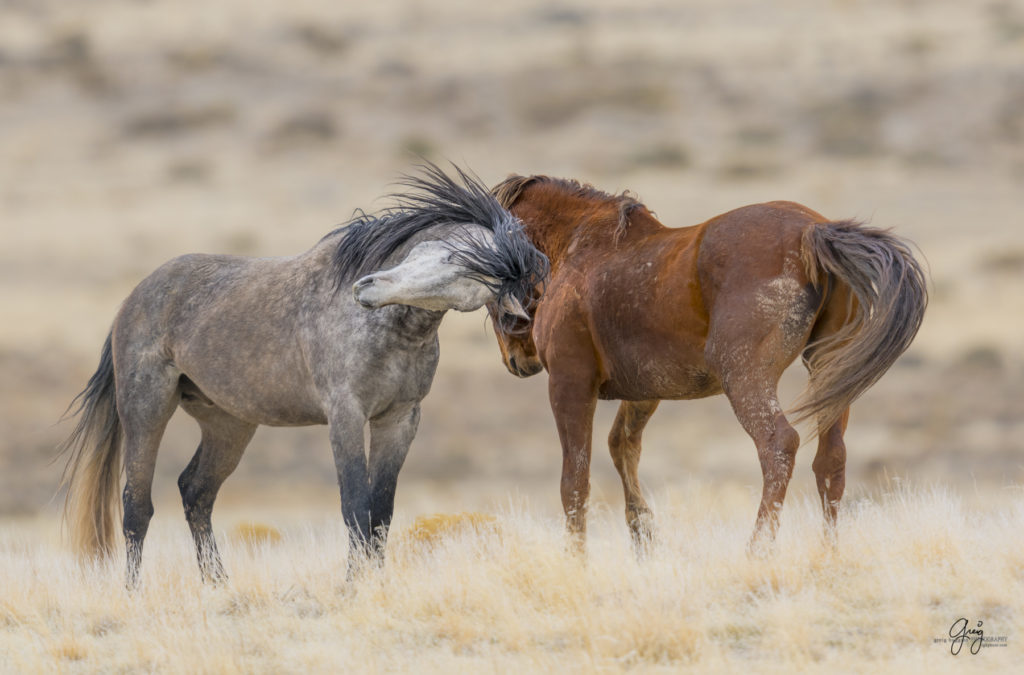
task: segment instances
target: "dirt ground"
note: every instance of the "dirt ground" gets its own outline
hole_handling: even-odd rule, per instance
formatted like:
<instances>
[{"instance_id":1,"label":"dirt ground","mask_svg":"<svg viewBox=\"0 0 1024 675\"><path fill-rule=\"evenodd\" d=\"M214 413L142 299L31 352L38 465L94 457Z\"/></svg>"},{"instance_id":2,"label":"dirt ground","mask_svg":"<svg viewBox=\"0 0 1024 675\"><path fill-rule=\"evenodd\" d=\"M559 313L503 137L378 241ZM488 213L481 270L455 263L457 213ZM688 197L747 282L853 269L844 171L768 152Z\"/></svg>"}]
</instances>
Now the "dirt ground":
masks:
<instances>
[{"instance_id":1,"label":"dirt ground","mask_svg":"<svg viewBox=\"0 0 1024 675\"><path fill-rule=\"evenodd\" d=\"M897 479L946 485L969 501L1019 500L1024 471L1024 233L1024 2L864 1L520 2L504 4L392 2L352 5L311 0L278 3L96 0L88 3L5 2L0 20L0 517L55 511L60 463L52 463L55 446L71 427L60 415L91 374L117 304L143 276L166 259L192 251L269 255L299 253L359 208L380 208L393 180L421 155L470 167L491 184L514 172L576 177L611 192L632 189L670 227L692 224L739 205L770 199L794 199L835 218L860 217L914 239L931 268L931 306L912 350L855 407L849 433L849 495L869 494ZM557 517L560 452L546 401L545 375L520 382L505 372L483 314L451 315L442 327L442 362L399 488L398 510L410 518L422 511L484 509L526 496L541 513ZM727 489L761 490L756 454L722 398L664 404L649 426L640 476L651 493L683 490L691 477ZM277 504L337 510L336 485L325 429L262 429L222 494L222 502L243 510ZM194 424L179 414L165 439L156 480L157 501L173 514L176 478L198 440ZM601 404L595 434L594 503L619 511L622 497L603 440L616 408ZM800 452L793 491L811 493L810 451ZM800 388L802 373L794 369L783 386L789 401Z\"/></svg>"}]
</instances>

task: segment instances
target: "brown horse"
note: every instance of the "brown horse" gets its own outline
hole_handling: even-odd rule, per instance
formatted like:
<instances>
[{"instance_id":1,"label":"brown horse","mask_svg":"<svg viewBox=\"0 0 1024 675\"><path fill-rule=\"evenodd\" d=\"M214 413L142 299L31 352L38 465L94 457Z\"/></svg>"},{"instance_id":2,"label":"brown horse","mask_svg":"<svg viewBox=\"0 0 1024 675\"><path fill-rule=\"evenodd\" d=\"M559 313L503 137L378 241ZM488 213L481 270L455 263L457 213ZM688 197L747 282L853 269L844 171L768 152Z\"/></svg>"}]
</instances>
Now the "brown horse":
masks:
<instances>
[{"instance_id":1,"label":"brown horse","mask_svg":"<svg viewBox=\"0 0 1024 675\"><path fill-rule=\"evenodd\" d=\"M833 534L838 505L844 490L846 452L843 438L852 402L883 375L916 336L927 302L925 275L904 241L887 232L850 221L832 222L807 207L788 201L745 206L689 228L665 228L642 203L629 195L613 196L574 181L540 176L512 176L492 189L501 203L523 221L529 239L550 259L551 273L541 297L531 309L532 330L496 331L505 364L512 373L523 378L545 369L549 372L549 396L563 451L561 494L569 531L581 550L585 536L593 416L597 398L622 400L609 437L610 453L624 485L627 521L638 553L643 553L652 535L652 514L639 489L637 472L643 429L662 399L696 399L725 392L739 421L756 445L763 475L763 490L752 543L773 541L800 440L778 401L777 384L784 369L801 355L809 373L809 385L791 415L816 421L818 445L813 465L828 532Z\"/></svg>"}]
</instances>

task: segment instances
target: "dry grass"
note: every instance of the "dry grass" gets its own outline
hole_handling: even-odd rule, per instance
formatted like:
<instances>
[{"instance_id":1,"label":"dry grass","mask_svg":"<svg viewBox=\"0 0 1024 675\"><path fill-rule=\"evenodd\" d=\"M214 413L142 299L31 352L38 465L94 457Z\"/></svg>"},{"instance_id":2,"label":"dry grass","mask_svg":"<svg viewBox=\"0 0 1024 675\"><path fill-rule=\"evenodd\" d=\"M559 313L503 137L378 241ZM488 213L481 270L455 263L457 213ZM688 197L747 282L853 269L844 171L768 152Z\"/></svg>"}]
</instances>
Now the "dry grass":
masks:
<instances>
[{"instance_id":1,"label":"dry grass","mask_svg":"<svg viewBox=\"0 0 1024 675\"><path fill-rule=\"evenodd\" d=\"M498 519L494 515L472 512L454 514L437 514L417 517L404 535L402 541L405 546L419 546L423 548L431 548L450 538L468 533L483 535L499 533Z\"/></svg>"},{"instance_id":2,"label":"dry grass","mask_svg":"<svg viewBox=\"0 0 1024 675\"><path fill-rule=\"evenodd\" d=\"M278 528L263 523L251 522L243 522L236 525L231 529L228 536L233 542L253 548L281 543L282 536Z\"/></svg>"},{"instance_id":3,"label":"dry grass","mask_svg":"<svg viewBox=\"0 0 1024 675\"><path fill-rule=\"evenodd\" d=\"M820 670L854 672L915 669L958 672L968 665L996 671L1019 659L1024 615L1019 534L1024 525L1024 501L1015 492L995 511L970 510L944 490L898 490L848 504L841 526L838 552L823 547L818 509L809 499L788 504L777 549L770 558L749 557L745 552L754 498L723 508L714 490L693 485L660 510L662 542L650 559L639 563L631 555L621 519L598 513L592 525L589 560L584 565L564 550L560 524L513 507L493 520L482 516L432 520L435 531L462 522L427 548L408 533L426 525L397 526L385 569L368 569L354 582L345 582L346 537L339 524L286 529L280 546L254 548L229 541L224 550L232 581L214 589L200 584L183 527L172 536L157 528L148 543L142 590L133 596L123 591L120 563L80 568L64 550L45 541L39 524L7 529L0 540L0 571L6 587L0 606L0 628L5 646L0 668L13 672L452 672L578 672L640 670L734 671L755 666L759 671ZM987 637L1007 636L1009 646L953 657L947 644L936 643L960 616L983 621Z\"/></svg>"}]
</instances>

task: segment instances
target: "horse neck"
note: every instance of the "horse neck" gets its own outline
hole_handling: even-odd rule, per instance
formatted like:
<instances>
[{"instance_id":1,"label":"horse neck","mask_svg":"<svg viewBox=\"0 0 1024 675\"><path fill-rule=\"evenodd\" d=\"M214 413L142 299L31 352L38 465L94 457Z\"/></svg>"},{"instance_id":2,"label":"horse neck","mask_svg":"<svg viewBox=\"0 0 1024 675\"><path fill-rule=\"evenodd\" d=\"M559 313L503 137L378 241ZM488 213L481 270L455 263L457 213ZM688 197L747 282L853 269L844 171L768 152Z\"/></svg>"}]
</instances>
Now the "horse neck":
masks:
<instances>
[{"instance_id":1,"label":"horse neck","mask_svg":"<svg viewBox=\"0 0 1024 675\"><path fill-rule=\"evenodd\" d=\"M404 342L420 343L432 340L436 335L446 311L435 311L404 305L390 305L373 311L373 321L386 325L391 335Z\"/></svg>"},{"instance_id":2,"label":"horse neck","mask_svg":"<svg viewBox=\"0 0 1024 675\"><path fill-rule=\"evenodd\" d=\"M554 270L564 258L580 244L585 242L589 249L595 246L612 248L616 245L619 214L617 206L574 198L566 198L554 204L551 200L531 200L526 195L514 205L512 212L522 220L527 236L535 246L548 257Z\"/></svg>"}]
</instances>

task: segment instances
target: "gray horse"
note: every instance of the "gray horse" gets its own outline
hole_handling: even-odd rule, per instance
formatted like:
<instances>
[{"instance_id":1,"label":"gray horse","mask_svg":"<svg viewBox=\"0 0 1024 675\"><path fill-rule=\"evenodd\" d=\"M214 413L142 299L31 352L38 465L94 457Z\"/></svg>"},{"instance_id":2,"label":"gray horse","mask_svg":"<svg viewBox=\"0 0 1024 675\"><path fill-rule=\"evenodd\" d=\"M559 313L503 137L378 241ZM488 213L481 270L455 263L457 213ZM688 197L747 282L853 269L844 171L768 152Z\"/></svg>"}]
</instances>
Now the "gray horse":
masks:
<instances>
[{"instance_id":1,"label":"gray horse","mask_svg":"<svg viewBox=\"0 0 1024 675\"><path fill-rule=\"evenodd\" d=\"M127 586L137 586L143 541L153 512L151 489L158 446L169 418L178 406L197 420L202 440L178 483L204 581L226 577L211 528L211 511L220 486L237 465L257 426L328 425L341 495L342 514L350 536L349 573L360 559L382 557L393 509L397 478L418 425L421 401L429 391L439 357L437 330L446 310L472 311L488 303L511 322L524 313L521 303L547 275L548 260L528 242L517 219L500 206L482 183L458 169L457 181L432 164L401 183L412 191L398 197L398 205L378 216L360 215L299 256L278 259L192 254L169 261L140 283L123 303L102 350L99 367L72 405L80 421L62 448L69 456L64 479L69 486L66 506L74 542L82 554L112 554L117 490L124 451L123 531L127 544ZM364 427L369 423L369 452L364 448Z\"/></svg>"}]
</instances>

